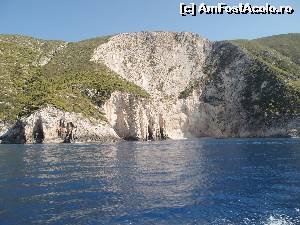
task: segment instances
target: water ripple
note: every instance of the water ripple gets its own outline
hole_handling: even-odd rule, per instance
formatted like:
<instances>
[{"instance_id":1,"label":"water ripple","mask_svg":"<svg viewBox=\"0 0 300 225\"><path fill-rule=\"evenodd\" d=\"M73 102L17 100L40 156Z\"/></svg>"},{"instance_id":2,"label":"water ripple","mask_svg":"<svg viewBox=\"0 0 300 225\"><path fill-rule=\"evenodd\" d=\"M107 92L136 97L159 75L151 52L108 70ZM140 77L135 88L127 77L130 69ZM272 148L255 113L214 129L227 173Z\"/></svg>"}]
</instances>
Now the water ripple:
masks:
<instances>
[{"instance_id":1,"label":"water ripple","mask_svg":"<svg viewBox=\"0 0 300 225\"><path fill-rule=\"evenodd\" d=\"M295 139L195 139L191 140L156 142L123 142L111 144L49 145L0 145L0 224L193 224L271 224L277 225L300 224L300 141Z\"/></svg>"}]
</instances>

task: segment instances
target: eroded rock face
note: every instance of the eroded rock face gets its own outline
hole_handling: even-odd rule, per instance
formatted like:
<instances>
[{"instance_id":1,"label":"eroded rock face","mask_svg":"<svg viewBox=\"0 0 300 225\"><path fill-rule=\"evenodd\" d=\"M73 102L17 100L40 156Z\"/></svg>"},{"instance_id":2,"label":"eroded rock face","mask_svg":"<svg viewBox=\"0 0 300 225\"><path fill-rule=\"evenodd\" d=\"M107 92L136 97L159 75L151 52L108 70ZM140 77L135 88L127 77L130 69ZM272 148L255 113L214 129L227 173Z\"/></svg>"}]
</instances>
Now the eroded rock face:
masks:
<instances>
[{"instance_id":1,"label":"eroded rock face","mask_svg":"<svg viewBox=\"0 0 300 225\"><path fill-rule=\"evenodd\" d=\"M257 97L263 94L263 88L274 89L267 77L272 77L269 71L264 69L262 65L258 65L258 62L244 53L241 49L236 46L224 41L225 42L217 42L213 43L210 53L206 57L203 69L208 78L205 83L201 86L202 92L200 99L203 105L200 109L203 118L207 121L206 126L208 131L207 136L218 137L261 137L282 136L286 137L291 136L299 136L300 127L299 118L291 117L283 115L276 118L269 118L262 108L264 103L262 102L263 97ZM260 76L260 79L253 79L253 66L260 66L265 76L255 74L254 76ZM252 89L248 86L256 86L257 88Z\"/></svg>"},{"instance_id":2,"label":"eroded rock face","mask_svg":"<svg viewBox=\"0 0 300 225\"><path fill-rule=\"evenodd\" d=\"M206 54L210 51L211 46L211 42L206 39L202 38L198 35L191 33L159 32L140 32L138 33L125 33L112 37L109 42L103 44L96 49L91 60L96 61L101 60L110 68L124 78L142 87L152 95L158 98L163 98L166 96L175 96L187 86L189 80L198 78L203 76L202 69Z\"/></svg>"},{"instance_id":3,"label":"eroded rock face","mask_svg":"<svg viewBox=\"0 0 300 225\"><path fill-rule=\"evenodd\" d=\"M174 139L209 136L216 137L288 136L292 133L299 135L299 124L297 119L290 119L280 123L276 122L267 126L262 122L264 118L257 118L253 115L249 115L249 111L245 107L243 102L249 79L247 79L248 73L253 62L248 56L237 47L227 42L211 42L192 33L143 32L139 33L123 34L112 37L109 42L98 47L95 51L92 60L104 62L107 66L127 80L133 82L142 87L150 93L150 99L139 99L128 94L120 93L114 93L111 98L103 107L109 121L119 136L123 138L146 140L153 136L158 140L162 135ZM190 83L198 83L192 89L187 96L181 99L177 98L188 88Z\"/></svg>"},{"instance_id":4,"label":"eroded rock face","mask_svg":"<svg viewBox=\"0 0 300 225\"><path fill-rule=\"evenodd\" d=\"M174 100L166 102L138 98L129 94L117 92L112 95L109 101L107 101L103 107L103 109L107 116L108 120L118 135L122 138L127 139L150 140L156 140L169 138L178 139L189 137L195 137L199 132L197 124L199 120L198 115L194 110L199 105L198 96L196 93L187 100L175 101Z\"/></svg>"},{"instance_id":5,"label":"eroded rock face","mask_svg":"<svg viewBox=\"0 0 300 225\"><path fill-rule=\"evenodd\" d=\"M189 33L155 32L143 32L139 33L122 34L112 37L109 42L100 46L96 49L92 59L96 62L100 60L125 79L134 83L144 88L151 95L150 99L139 99L129 94L119 93L114 93L110 99L103 107L109 121L112 125L119 136L123 138L146 140L168 138L177 139L200 136L203 131L199 129L198 123L200 119L198 109L200 105L199 97L200 99L201 90L195 90L190 96L185 99L178 99L179 94L189 85L189 81L203 78L204 76L202 69L206 54L210 51L211 43L206 39L202 38L195 34Z\"/></svg>"},{"instance_id":6,"label":"eroded rock face","mask_svg":"<svg viewBox=\"0 0 300 225\"><path fill-rule=\"evenodd\" d=\"M210 56L213 51L213 43L192 33L175 33L157 32L151 33L143 32L131 34L123 34L113 37L109 42L98 47L92 57L94 61L100 60L124 78L142 87L151 94L150 99L141 100L127 94L115 93L103 107L109 121L120 136L124 138L134 138L146 140L154 133L157 139L161 136L159 131L163 130L163 136L175 139L206 136L222 137L238 135L242 132L234 131L235 122L242 118L226 110L230 109L241 112L238 99L240 91L243 87L243 78L239 76L240 65L245 63L245 59L231 62L235 64L223 69L220 84L203 82L209 78L204 72ZM184 99L179 99L180 93L188 88L189 84L199 80L199 85L195 88ZM230 116L236 116L229 124L225 124ZM231 72L239 68L232 74Z\"/></svg>"},{"instance_id":7,"label":"eroded rock face","mask_svg":"<svg viewBox=\"0 0 300 225\"><path fill-rule=\"evenodd\" d=\"M1 137L2 143L59 143L82 142L100 142L118 140L119 138L110 125L102 121L92 120L88 119L77 113L70 113L62 111L51 106L47 106L31 115L30 116L19 121L12 127L7 130Z\"/></svg>"}]
</instances>

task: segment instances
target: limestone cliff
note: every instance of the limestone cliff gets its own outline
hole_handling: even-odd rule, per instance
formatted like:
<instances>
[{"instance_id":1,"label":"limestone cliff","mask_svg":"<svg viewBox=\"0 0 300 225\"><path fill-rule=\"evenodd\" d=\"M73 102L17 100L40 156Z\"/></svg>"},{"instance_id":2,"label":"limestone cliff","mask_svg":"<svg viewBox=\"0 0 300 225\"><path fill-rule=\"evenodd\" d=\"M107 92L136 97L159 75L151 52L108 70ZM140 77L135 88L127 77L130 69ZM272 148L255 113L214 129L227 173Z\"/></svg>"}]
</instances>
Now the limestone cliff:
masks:
<instances>
[{"instance_id":1,"label":"limestone cliff","mask_svg":"<svg viewBox=\"0 0 300 225\"><path fill-rule=\"evenodd\" d=\"M123 139L128 140L160 140L168 138L177 139L199 137L258 137L281 136L299 136L300 127L299 110L300 92L298 88L300 76L297 55L285 51L243 41L231 42L212 42L193 33L157 32L140 32L136 33L126 33L99 40L84 41L77 44L59 43L43 54L49 56L46 63L40 63L39 74L28 78L26 74L30 74L32 70L26 70L22 79L26 81L19 91L25 94L25 103L16 96L9 102L5 96L0 102L6 107L12 106L18 121L14 122L5 116L8 109L0 111L4 116L0 123L0 139L4 143L93 142ZM35 65L40 52L31 64ZM16 105L18 101L25 106ZM31 88L28 84L34 84ZM30 104L26 103L29 98Z\"/></svg>"},{"instance_id":2,"label":"limestone cliff","mask_svg":"<svg viewBox=\"0 0 300 225\"><path fill-rule=\"evenodd\" d=\"M97 61L101 60L106 65L125 79L134 83L144 88L150 95L150 99L140 99L128 94L114 93L108 102L105 103L103 109L107 116L108 120L113 126L117 133L124 138L143 139L141 140L167 138L178 139L188 137L196 137L206 134L201 128L201 117L198 110L200 106L199 98L202 91L200 88L192 93L192 95L185 99L178 99L179 93L187 87L190 81L200 79L204 79L205 76L202 70L205 58L211 47L211 42L194 34L190 33L152 32L153 33L143 32L141 33L127 34L123 34L112 37L109 42L98 47L95 51L92 60Z\"/></svg>"}]
</instances>

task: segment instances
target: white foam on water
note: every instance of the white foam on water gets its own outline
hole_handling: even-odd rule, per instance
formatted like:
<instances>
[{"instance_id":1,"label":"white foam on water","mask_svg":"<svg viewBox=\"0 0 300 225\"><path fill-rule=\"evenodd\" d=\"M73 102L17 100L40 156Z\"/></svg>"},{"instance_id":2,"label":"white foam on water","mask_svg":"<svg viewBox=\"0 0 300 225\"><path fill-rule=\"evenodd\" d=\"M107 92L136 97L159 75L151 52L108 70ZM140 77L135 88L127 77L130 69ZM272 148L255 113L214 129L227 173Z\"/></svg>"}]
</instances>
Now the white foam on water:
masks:
<instances>
[{"instance_id":1,"label":"white foam on water","mask_svg":"<svg viewBox=\"0 0 300 225\"><path fill-rule=\"evenodd\" d=\"M267 220L266 223L263 224L268 225L294 225L294 224L289 217L281 215L277 215L275 216L271 215Z\"/></svg>"}]
</instances>

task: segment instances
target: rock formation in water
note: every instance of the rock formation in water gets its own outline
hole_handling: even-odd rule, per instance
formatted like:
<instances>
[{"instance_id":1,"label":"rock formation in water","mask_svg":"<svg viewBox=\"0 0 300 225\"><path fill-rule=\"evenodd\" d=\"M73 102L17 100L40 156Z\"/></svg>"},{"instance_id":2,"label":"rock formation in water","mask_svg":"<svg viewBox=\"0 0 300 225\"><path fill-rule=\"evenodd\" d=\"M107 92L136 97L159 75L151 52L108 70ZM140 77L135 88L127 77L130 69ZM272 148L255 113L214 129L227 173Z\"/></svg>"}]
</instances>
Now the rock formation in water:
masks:
<instances>
[{"instance_id":1,"label":"rock formation in water","mask_svg":"<svg viewBox=\"0 0 300 225\"><path fill-rule=\"evenodd\" d=\"M196 137L258 137L281 136L299 136L300 127L299 110L300 93L299 88L299 73L300 64L297 60L297 55L272 46L264 39L255 41L213 42L192 33L154 32L123 33L109 38L104 41L92 40L75 44L69 43L59 43L50 49L38 54L34 62L39 61L51 52L51 57L39 64L40 76L34 80L27 78L21 89L30 100L36 99L35 93L28 96L28 83L38 80L43 100L37 107L35 102L30 109L24 105L20 109L15 120L2 119L0 125L2 142L7 143L95 142L121 139L130 140L160 140L168 138L177 139ZM293 34L292 38L284 37L286 39L296 41L300 47L300 35ZM65 61L67 56L80 51L80 56L74 54L73 61ZM44 89L45 82L52 89ZM6 104L15 104L7 101ZM62 92L64 97L60 99Z\"/></svg>"}]
</instances>

